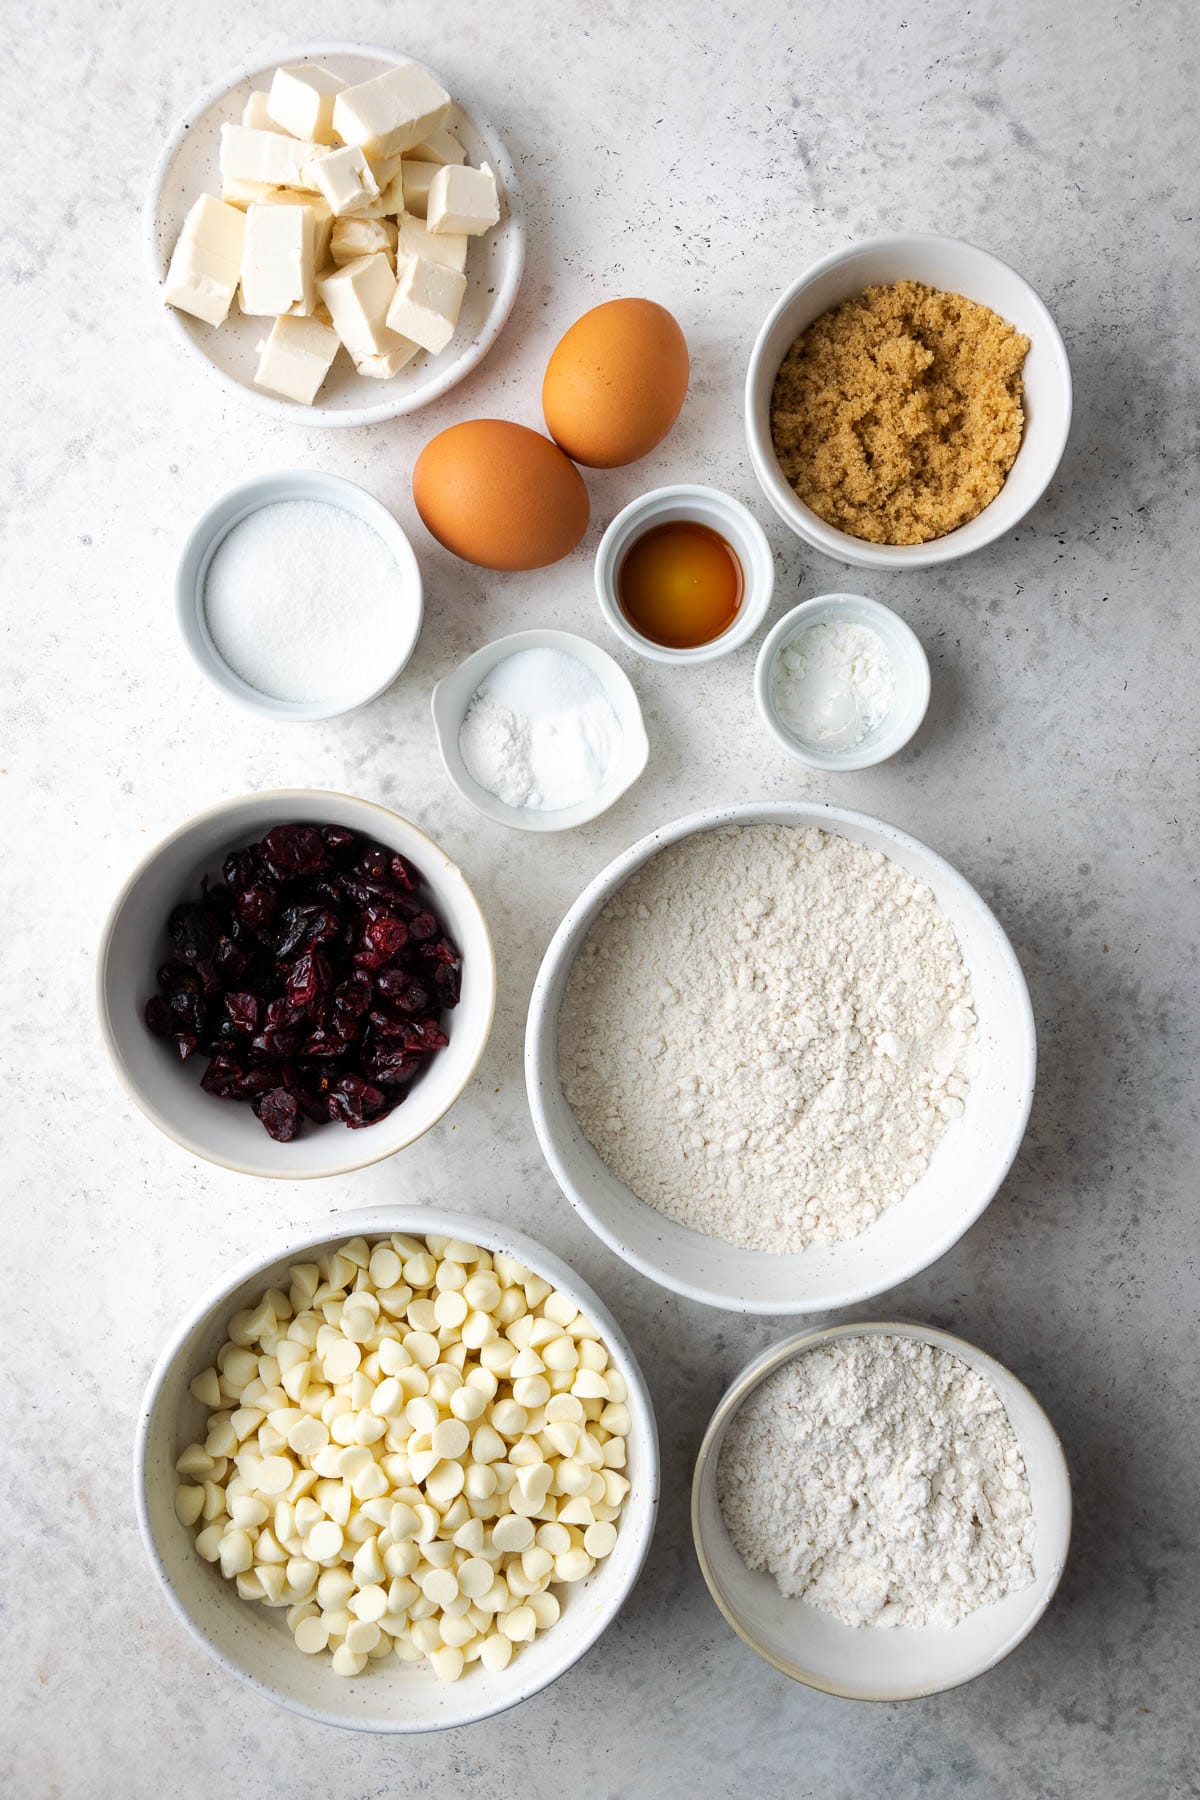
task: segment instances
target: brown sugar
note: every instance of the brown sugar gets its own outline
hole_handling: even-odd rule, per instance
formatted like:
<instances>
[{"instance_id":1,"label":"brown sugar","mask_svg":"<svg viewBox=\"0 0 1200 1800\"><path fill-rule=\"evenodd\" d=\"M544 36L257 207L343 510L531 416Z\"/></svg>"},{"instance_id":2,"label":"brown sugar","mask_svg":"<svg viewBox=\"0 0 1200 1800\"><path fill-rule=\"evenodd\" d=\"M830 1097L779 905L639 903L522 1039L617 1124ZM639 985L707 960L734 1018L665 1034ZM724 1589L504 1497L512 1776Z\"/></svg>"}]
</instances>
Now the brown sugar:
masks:
<instances>
[{"instance_id":1,"label":"brown sugar","mask_svg":"<svg viewBox=\"0 0 1200 1800\"><path fill-rule=\"evenodd\" d=\"M870 288L819 317L794 341L776 377L771 406L771 434L782 472L800 499L827 523L863 540L890 545L920 544L942 536L976 517L998 494L1019 450L1024 419L1022 369L1030 340L982 304L910 280Z\"/></svg>"}]
</instances>

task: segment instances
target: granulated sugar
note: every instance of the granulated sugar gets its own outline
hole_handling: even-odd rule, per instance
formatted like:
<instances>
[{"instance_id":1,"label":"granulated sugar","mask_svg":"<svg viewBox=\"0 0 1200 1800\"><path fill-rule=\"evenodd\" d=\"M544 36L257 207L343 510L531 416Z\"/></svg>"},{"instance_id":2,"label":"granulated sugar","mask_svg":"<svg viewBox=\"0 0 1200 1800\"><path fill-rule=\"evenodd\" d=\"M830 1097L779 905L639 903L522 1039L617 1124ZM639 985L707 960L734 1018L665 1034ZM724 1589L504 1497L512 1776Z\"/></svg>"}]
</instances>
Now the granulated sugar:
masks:
<instances>
[{"instance_id":1,"label":"granulated sugar","mask_svg":"<svg viewBox=\"0 0 1200 1800\"><path fill-rule=\"evenodd\" d=\"M843 1338L798 1355L763 1382L731 1422L717 1464L717 1494L729 1535L747 1567L771 1572L785 1596L802 1597L851 1626L953 1626L968 1614L1032 1583L1034 1523L1028 1478L1016 1437L999 1396L986 1379L956 1356L916 1340L878 1335Z\"/></svg>"},{"instance_id":2,"label":"granulated sugar","mask_svg":"<svg viewBox=\"0 0 1200 1800\"><path fill-rule=\"evenodd\" d=\"M561 1086L585 1134L615 1175L656 1210L705 1234L762 1251L787 1252L858 1235L918 1179L949 1122L963 1113L972 1058L975 1019L967 974L955 935L928 888L887 857L835 835L785 826L749 825L698 833L658 854L627 881L599 915L576 959L560 1015L559 1050Z\"/></svg>"}]
</instances>

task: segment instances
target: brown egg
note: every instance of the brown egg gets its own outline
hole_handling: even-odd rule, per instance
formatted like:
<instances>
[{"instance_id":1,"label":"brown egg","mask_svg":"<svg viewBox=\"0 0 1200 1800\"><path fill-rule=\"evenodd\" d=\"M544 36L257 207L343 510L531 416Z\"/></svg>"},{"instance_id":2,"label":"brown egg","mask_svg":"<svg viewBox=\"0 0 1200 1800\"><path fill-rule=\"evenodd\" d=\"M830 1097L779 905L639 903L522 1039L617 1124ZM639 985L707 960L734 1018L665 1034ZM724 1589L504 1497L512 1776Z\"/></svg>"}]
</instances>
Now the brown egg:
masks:
<instances>
[{"instance_id":1,"label":"brown egg","mask_svg":"<svg viewBox=\"0 0 1200 1800\"><path fill-rule=\"evenodd\" d=\"M583 315L558 342L547 367L542 396L544 416L552 437L573 460L586 466L605 468L622 466L647 455L670 431L684 402L689 378L689 356L683 333L673 316L660 305L646 299L621 299L603 303Z\"/></svg>"},{"instance_id":2,"label":"brown egg","mask_svg":"<svg viewBox=\"0 0 1200 1800\"><path fill-rule=\"evenodd\" d=\"M465 560L484 567L505 570L533 569L554 563L574 549L586 531L589 519L589 498L579 471L547 437L517 423L488 419L461 423L442 431L425 446L414 467L412 485L414 502L427 529L447 548Z\"/></svg>"}]
</instances>

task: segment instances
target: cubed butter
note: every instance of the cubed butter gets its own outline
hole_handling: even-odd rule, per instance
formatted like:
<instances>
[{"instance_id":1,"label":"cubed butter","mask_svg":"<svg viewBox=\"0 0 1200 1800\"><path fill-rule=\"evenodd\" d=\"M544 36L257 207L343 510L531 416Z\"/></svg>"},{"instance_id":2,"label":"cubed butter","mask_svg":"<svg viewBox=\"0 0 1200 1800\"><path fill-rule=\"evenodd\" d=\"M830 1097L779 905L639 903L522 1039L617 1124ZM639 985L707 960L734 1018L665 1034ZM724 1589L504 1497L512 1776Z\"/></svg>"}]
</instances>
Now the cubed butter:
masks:
<instances>
[{"instance_id":1,"label":"cubed butter","mask_svg":"<svg viewBox=\"0 0 1200 1800\"><path fill-rule=\"evenodd\" d=\"M347 86L344 81L321 65L303 64L276 68L268 98L268 113L277 125L297 138L328 144L335 141L332 122L335 97Z\"/></svg>"},{"instance_id":2,"label":"cubed butter","mask_svg":"<svg viewBox=\"0 0 1200 1800\"><path fill-rule=\"evenodd\" d=\"M392 333L396 338L395 347L384 353L361 359L356 366L359 373L373 379L390 379L409 363L419 353L420 345Z\"/></svg>"},{"instance_id":3,"label":"cubed butter","mask_svg":"<svg viewBox=\"0 0 1200 1800\"><path fill-rule=\"evenodd\" d=\"M250 128L273 131L287 135L282 126L278 124L271 118L268 108L269 96L265 91L256 90L251 92L244 107L241 120L242 125Z\"/></svg>"},{"instance_id":4,"label":"cubed butter","mask_svg":"<svg viewBox=\"0 0 1200 1800\"><path fill-rule=\"evenodd\" d=\"M386 253L377 252L359 258L320 280L317 285L320 296L328 308L337 334L356 362L395 347L390 343L387 315L396 287L396 279Z\"/></svg>"},{"instance_id":5,"label":"cubed butter","mask_svg":"<svg viewBox=\"0 0 1200 1800\"><path fill-rule=\"evenodd\" d=\"M434 234L463 233L469 236L481 235L499 221L499 201L495 177L489 165L485 163L478 169L448 165L438 168L430 187L427 205L427 228Z\"/></svg>"},{"instance_id":6,"label":"cubed butter","mask_svg":"<svg viewBox=\"0 0 1200 1800\"><path fill-rule=\"evenodd\" d=\"M315 159L307 168L313 184L325 199L334 215L339 217L359 211L378 198L380 190L363 151L358 146L347 146L335 149Z\"/></svg>"},{"instance_id":7,"label":"cubed butter","mask_svg":"<svg viewBox=\"0 0 1200 1800\"><path fill-rule=\"evenodd\" d=\"M302 141L279 132L225 123L221 127L220 171L223 182L230 180L260 182L273 186L313 190L314 183L305 177L305 169L312 162L319 147L308 141Z\"/></svg>"},{"instance_id":8,"label":"cubed butter","mask_svg":"<svg viewBox=\"0 0 1200 1800\"><path fill-rule=\"evenodd\" d=\"M390 221L352 217L336 219L333 224L330 246L333 261L340 267L363 256L384 252L394 266L397 244L397 226Z\"/></svg>"},{"instance_id":9,"label":"cubed butter","mask_svg":"<svg viewBox=\"0 0 1200 1800\"><path fill-rule=\"evenodd\" d=\"M245 214L210 195L201 195L189 210L171 258L164 286L164 297L168 303L214 326L222 324L227 316L240 279L245 233Z\"/></svg>"},{"instance_id":10,"label":"cubed butter","mask_svg":"<svg viewBox=\"0 0 1200 1800\"><path fill-rule=\"evenodd\" d=\"M287 317L278 318L268 336L259 346L259 361L255 376L256 384L284 397L306 405L312 403L336 356L340 341L335 331L316 317Z\"/></svg>"},{"instance_id":11,"label":"cubed butter","mask_svg":"<svg viewBox=\"0 0 1200 1800\"><path fill-rule=\"evenodd\" d=\"M434 236L420 219L406 214L399 222L398 254L403 257L420 257L460 272L465 272L469 240L463 233Z\"/></svg>"},{"instance_id":12,"label":"cubed butter","mask_svg":"<svg viewBox=\"0 0 1200 1800\"><path fill-rule=\"evenodd\" d=\"M368 158L377 184L382 193L401 172L405 158L400 152L386 157L376 157L372 156Z\"/></svg>"},{"instance_id":13,"label":"cubed butter","mask_svg":"<svg viewBox=\"0 0 1200 1800\"><path fill-rule=\"evenodd\" d=\"M310 313L315 300L315 237L312 211L302 204L255 203L247 211L242 266L240 301L242 312L252 315L278 315L289 312Z\"/></svg>"},{"instance_id":14,"label":"cubed butter","mask_svg":"<svg viewBox=\"0 0 1200 1800\"><path fill-rule=\"evenodd\" d=\"M466 160L466 151L455 135L444 127L433 133L409 152L412 160L436 165L463 164Z\"/></svg>"},{"instance_id":15,"label":"cubed butter","mask_svg":"<svg viewBox=\"0 0 1200 1800\"><path fill-rule=\"evenodd\" d=\"M422 258L411 258L401 264L397 286L386 316L387 325L394 331L411 339L433 354L440 352L452 339L466 288L465 274Z\"/></svg>"},{"instance_id":16,"label":"cubed butter","mask_svg":"<svg viewBox=\"0 0 1200 1800\"><path fill-rule=\"evenodd\" d=\"M440 165L412 160L405 157L401 171L400 198L403 211L421 219L426 217L429 190L433 179Z\"/></svg>"},{"instance_id":17,"label":"cubed butter","mask_svg":"<svg viewBox=\"0 0 1200 1800\"><path fill-rule=\"evenodd\" d=\"M334 216L326 200L319 194L281 188L267 190L259 203L266 205L301 205L312 214L314 239L314 267L317 274L321 273L329 262Z\"/></svg>"},{"instance_id":18,"label":"cubed butter","mask_svg":"<svg viewBox=\"0 0 1200 1800\"><path fill-rule=\"evenodd\" d=\"M406 61L367 81L342 90L334 99L333 128L344 143L357 145L376 158L394 155L422 142L443 125L452 100L431 75L416 63Z\"/></svg>"}]
</instances>

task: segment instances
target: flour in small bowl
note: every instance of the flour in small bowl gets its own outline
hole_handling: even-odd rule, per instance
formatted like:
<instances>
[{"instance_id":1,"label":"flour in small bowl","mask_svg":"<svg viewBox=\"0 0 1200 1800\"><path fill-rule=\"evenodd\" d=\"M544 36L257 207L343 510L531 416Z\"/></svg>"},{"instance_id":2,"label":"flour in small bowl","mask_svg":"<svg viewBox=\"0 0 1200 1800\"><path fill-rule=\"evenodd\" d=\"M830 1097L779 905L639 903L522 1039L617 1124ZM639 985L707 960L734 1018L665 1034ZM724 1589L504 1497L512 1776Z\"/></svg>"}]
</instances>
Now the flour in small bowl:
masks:
<instances>
[{"instance_id":1,"label":"flour in small bowl","mask_svg":"<svg viewBox=\"0 0 1200 1800\"><path fill-rule=\"evenodd\" d=\"M885 855L824 831L761 823L699 832L662 851L633 874L604 907L575 959L558 1022L561 1088L584 1133L612 1172L648 1205L696 1231L759 1251L787 1253L859 1235L921 1177L944 1130L964 1111L976 1029L968 974L953 930L927 886Z\"/></svg>"},{"instance_id":2,"label":"flour in small bowl","mask_svg":"<svg viewBox=\"0 0 1200 1800\"><path fill-rule=\"evenodd\" d=\"M785 1596L800 1597L851 1626L953 1626L972 1612L1032 1584L1034 1521L1029 1481L1017 1439L999 1395L984 1377L957 1356L915 1339L874 1334L842 1338L799 1354L763 1382L731 1421L716 1466L718 1501L732 1542L749 1569L769 1571Z\"/></svg>"}]
</instances>

